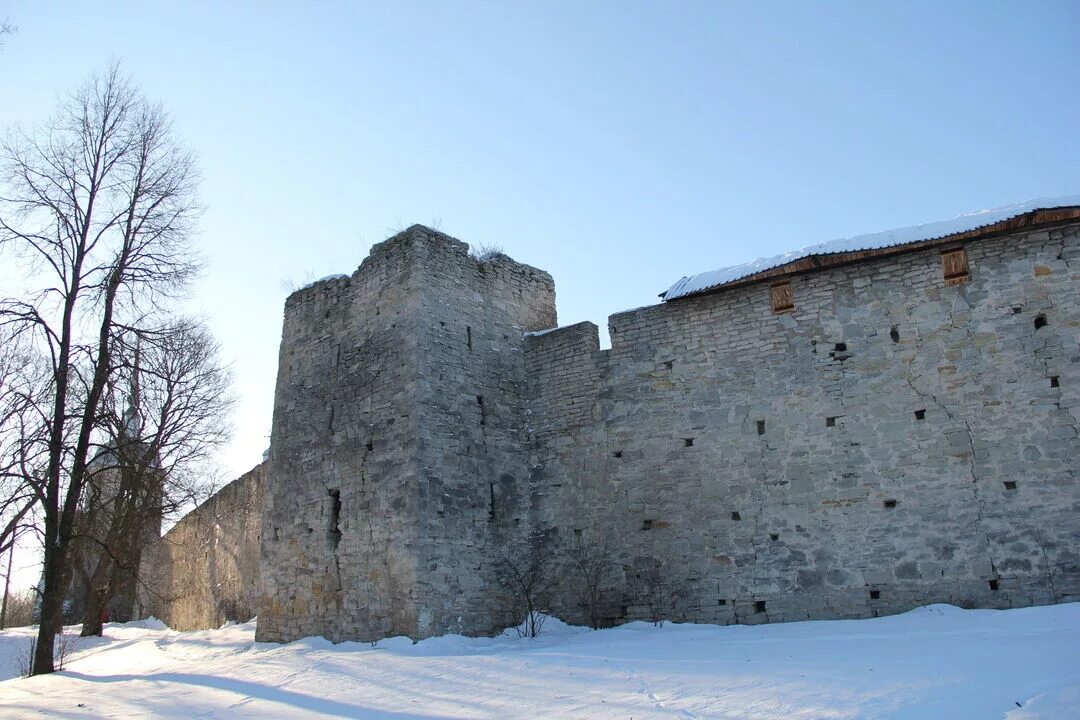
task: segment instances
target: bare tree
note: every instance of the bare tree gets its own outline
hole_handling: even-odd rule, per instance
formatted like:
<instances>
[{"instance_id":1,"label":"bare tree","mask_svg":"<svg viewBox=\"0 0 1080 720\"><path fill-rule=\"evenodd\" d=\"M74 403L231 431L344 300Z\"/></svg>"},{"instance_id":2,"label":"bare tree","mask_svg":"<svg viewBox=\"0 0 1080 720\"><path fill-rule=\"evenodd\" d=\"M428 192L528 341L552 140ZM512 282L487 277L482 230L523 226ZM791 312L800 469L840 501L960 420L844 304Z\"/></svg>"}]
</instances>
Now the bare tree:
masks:
<instances>
[{"instance_id":1,"label":"bare tree","mask_svg":"<svg viewBox=\"0 0 1080 720\"><path fill-rule=\"evenodd\" d=\"M3 49L6 40L6 36L12 35L17 32L17 28L6 19L0 22L0 49Z\"/></svg>"},{"instance_id":2,"label":"bare tree","mask_svg":"<svg viewBox=\"0 0 1080 720\"><path fill-rule=\"evenodd\" d=\"M44 426L44 437L29 454L44 461L37 484L43 536L43 590L39 637L34 656L33 675L54 671L54 639L71 570L71 554L78 508L90 474L91 451L103 433L102 409L109 382L118 369L113 344L124 331L157 324L165 300L183 291L198 267L191 246L192 224L198 210L195 198L197 180L192 155L174 143L169 118L159 106L148 103L115 65L102 76L94 76L64 104L49 122L31 132L15 132L0 147L0 248L22 260L28 281L37 288L21 298L0 301L0 326L33 347L48 365L48 384L35 406Z\"/></svg>"},{"instance_id":3,"label":"bare tree","mask_svg":"<svg viewBox=\"0 0 1080 720\"><path fill-rule=\"evenodd\" d=\"M79 636L73 633L65 633L62 628L54 638L53 654L55 659L56 670L61 671L65 669L68 658L78 649ZM32 670L37 646L38 638L32 636L22 650L17 650L12 662L18 676L23 677L34 674Z\"/></svg>"},{"instance_id":4,"label":"bare tree","mask_svg":"<svg viewBox=\"0 0 1080 720\"><path fill-rule=\"evenodd\" d=\"M585 607L588 616L589 626L597 630L601 625L605 588L611 580L614 569L613 558L605 538L582 535L575 536L563 550L562 554L581 605Z\"/></svg>"},{"instance_id":5,"label":"bare tree","mask_svg":"<svg viewBox=\"0 0 1080 720\"><path fill-rule=\"evenodd\" d=\"M231 405L229 375L217 360L217 344L204 327L186 320L152 333L138 333L134 348L120 338L114 357L134 357L133 363L123 363L118 378L127 381L127 392L116 391L117 382L110 383L103 414L107 421L108 441L93 461L78 534L88 581L84 606L82 636L101 635L104 612L111 600L119 599L128 612L133 608L143 545L160 534L162 518L200 500L209 489L204 482L204 462L229 436L224 416Z\"/></svg>"},{"instance_id":6,"label":"bare tree","mask_svg":"<svg viewBox=\"0 0 1080 720\"><path fill-rule=\"evenodd\" d=\"M648 608L650 619L656 627L662 627L663 623L669 612L668 580L663 561L652 557L638 558L633 567L627 568L627 574L632 577L639 601Z\"/></svg>"},{"instance_id":7,"label":"bare tree","mask_svg":"<svg viewBox=\"0 0 1080 720\"><path fill-rule=\"evenodd\" d=\"M0 623L0 629L30 625L32 621L32 613L36 595L31 588L20 591L9 592L5 598L4 606L3 619Z\"/></svg>"},{"instance_id":8,"label":"bare tree","mask_svg":"<svg viewBox=\"0 0 1080 720\"><path fill-rule=\"evenodd\" d=\"M520 636L534 638L541 633L546 616L545 605L551 579L551 556L546 547L544 532L535 531L527 538L504 546L495 564L496 575L500 582L511 591L518 606L519 614L523 619L518 631Z\"/></svg>"},{"instance_id":9,"label":"bare tree","mask_svg":"<svg viewBox=\"0 0 1080 720\"><path fill-rule=\"evenodd\" d=\"M36 401L45 385L42 365L36 362L25 346L0 328L0 555L11 552L21 536L32 530L35 524L35 511L39 497L42 457L40 440L43 436L44 425L36 407Z\"/></svg>"},{"instance_id":10,"label":"bare tree","mask_svg":"<svg viewBox=\"0 0 1080 720\"><path fill-rule=\"evenodd\" d=\"M0 564L6 553L6 569L4 573L3 594L0 604L0 631L11 625L29 624L29 618L32 601L22 602L22 598L33 598L33 592L12 595L11 586L14 569L14 561L15 551L21 537L32 532L33 526L25 517L26 506L20 507L16 503L14 515L4 527L6 547L0 553Z\"/></svg>"}]
</instances>

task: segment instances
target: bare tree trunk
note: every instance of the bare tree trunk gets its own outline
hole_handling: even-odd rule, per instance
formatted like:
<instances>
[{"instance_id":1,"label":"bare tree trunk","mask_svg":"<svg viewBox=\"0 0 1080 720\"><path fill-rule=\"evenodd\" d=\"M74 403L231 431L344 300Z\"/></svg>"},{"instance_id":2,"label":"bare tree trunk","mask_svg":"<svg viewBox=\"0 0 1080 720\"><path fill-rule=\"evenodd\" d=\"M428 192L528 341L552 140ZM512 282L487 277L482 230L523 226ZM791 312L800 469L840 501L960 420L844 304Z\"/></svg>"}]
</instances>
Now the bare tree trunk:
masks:
<instances>
[{"instance_id":1,"label":"bare tree trunk","mask_svg":"<svg viewBox=\"0 0 1080 720\"><path fill-rule=\"evenodd\" d=\"M35 652L33 675L49 673L55 671L53 640L58 631L62 631L60 620L71 574L68 559L74 528L76 510L81 499L87 471L87 459L92 433L97 424L98 409L110 369L109 344L116 293L124 267L122 263L111 272L103 304L103 315L99 333L97 359L91 384L83 412L68 485L62 505L57 504L61 512L55 536L47 533L46 546L53 542L54 552L45 554L45 584L43 592L42 615ZM61 455L58 451L56 461L58 475ZM63 417L62 412L55 420L59 423ZM59 492L59 478L55 484ZM50 467L54 464L51 456Z\"/></svg>"},{"instance_id":2,"label":"bare tree trunk","mask_svg":"<svg viewBox=\"0 0 1080 720\"><path fill-rule=\"evenodd\" d=\"M6 629L6 622L8 602L9 595L15 545L13 540L9 552L7 572L5 577L5 581L2 605L0 605L0 630Z\"/></svg>"},{"instance_id":3,"label":"bare tree trunk","mask_svg":"<svg viewBox=\"0 0 1080 720\"><path fill-rule=\"evenodd\" d=\"M64 549L47 542L44 555L43 580L44 588L42 593L39 626L31 671L32 675L54 672L54 655L53 651L54 639L58 631L62 631L61 617L63 606L63 591L58 589L63 583Z\"/></svg>"},{"instance_id":4,"label":"bare tree trunk","mask_svg":"<svg viewBox=\"0 0 1080 720\"><path fill-rule=\"evenodd\" d=\"M101 636L103 631L104 615L110 595L111 580L115 563L108 557L102 556L99 560L89 586L82 626L81 636Z\"/></svg>"}]
</instances>

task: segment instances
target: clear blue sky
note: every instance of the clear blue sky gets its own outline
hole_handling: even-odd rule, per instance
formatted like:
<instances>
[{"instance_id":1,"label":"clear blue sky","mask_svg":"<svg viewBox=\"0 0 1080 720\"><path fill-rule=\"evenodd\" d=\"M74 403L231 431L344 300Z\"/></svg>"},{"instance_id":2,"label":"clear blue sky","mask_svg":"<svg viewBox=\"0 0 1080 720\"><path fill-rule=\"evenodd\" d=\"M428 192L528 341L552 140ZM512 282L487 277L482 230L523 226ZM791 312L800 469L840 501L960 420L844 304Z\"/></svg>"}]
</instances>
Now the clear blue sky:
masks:
<instances>
[{"instance_id":1,"label":"clear blue sky","mask_svg":"<svg viewBox=\"0 0 1080 720\"><path fill-rule=\"evenodd\" d=\"M0 124L27 123L49 114L57 98L116 57L147 93L172 112L179 136L199 154L207 206L200 237L210 265L194 299L221 339L238 378L237 438L221 462L234 475L257 463L267 443L285 284L355 269L373 243L414 222L433 224L469 243L491 243L555 275L562 324L588 319L604 327L609 313L658 301L655 295L681 276L840 237L951 217L962 212L1029 199L1080 192L1080 2L729 3L725 2L385 2L381 3L59 2L0 0L0 15L19 27L0 55Z\"/></svg>"}]
</instances>

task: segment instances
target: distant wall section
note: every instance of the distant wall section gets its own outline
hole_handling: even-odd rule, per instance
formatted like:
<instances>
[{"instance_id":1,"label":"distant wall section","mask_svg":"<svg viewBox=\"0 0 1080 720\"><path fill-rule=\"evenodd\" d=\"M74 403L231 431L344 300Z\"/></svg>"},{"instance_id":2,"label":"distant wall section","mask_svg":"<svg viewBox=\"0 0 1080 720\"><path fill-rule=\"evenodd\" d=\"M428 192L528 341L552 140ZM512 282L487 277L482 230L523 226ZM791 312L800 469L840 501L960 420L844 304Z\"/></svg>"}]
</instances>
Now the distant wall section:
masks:
<instances>
[{"instance_id":1,"label":"distant wall section","mask_svg":"<svg viewBox=\"0 0 1080 720\"><path fill-rule=\"evenodd\" d=\"M259 552L262 527L262 512L266 482L266 462L225 486L203 504L185 516L143 553L139 602L142 616L154 615L176 630L216 628L228 621L246 622L256 615L256 597L260 574Z\"/></svg>"}]
</instances>

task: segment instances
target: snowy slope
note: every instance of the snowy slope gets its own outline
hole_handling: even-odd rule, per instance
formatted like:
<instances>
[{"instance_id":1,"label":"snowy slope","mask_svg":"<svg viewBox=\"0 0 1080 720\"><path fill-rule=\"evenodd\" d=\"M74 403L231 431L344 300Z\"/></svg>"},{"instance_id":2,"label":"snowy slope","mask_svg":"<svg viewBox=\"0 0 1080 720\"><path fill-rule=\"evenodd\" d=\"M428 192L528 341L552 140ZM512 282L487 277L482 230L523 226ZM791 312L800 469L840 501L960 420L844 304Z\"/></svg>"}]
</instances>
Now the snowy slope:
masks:
<instances>
[{"instance_id":1,"label":"snowy slope","mask_svg":"<svg viewBox=\"0 0 1080 720\"><path fill-rule=\"evenodd\" d=\"M666 300L683 297L809 256L881 248L934 239L991 225L1036 210L1080 206L1080 195L1053 198L1042 198L996 208L967 213L948 220L830 241L771 257L758 259L742 264L681 278L661 295Z\"/></svg>"},{"instance_id":2,"label":"snowy slope","mask_svg":"<svg viewBox=\"0 0 1080 720\"><path fill-rule=\"evenodd\" d=\"M355 642L334 646L319 638L282 646L253 643L253 624L191 633L108 625L105 639L85 643L63 674L0 683L0 717L127 718L665 718L811 719L856 718L1066 720L1080 716L1080 603L1009 611L966 611L940 604L881 619L749 626L667 625L658 629L642 622L599 632L549 622L550 631L532 642L509 634L494 639L436 638L413 644L403 637L384 641L375 649ZM8 673L10 657L29 636L27 629L0 633L0 669Z\"/></svg>"}]
</instances>

